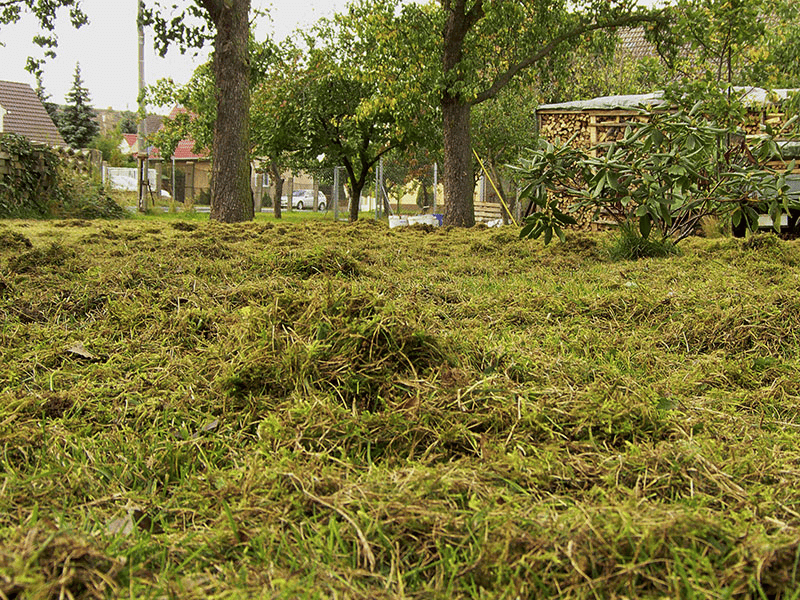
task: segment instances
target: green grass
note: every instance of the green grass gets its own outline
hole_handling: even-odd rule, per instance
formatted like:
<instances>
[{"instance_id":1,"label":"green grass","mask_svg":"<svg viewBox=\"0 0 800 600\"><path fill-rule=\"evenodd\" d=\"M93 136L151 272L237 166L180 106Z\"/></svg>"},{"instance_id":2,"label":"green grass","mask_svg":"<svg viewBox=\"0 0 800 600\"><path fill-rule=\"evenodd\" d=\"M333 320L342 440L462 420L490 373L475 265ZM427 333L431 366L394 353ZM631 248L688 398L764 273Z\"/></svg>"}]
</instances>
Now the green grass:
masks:
<instances>
[{"instance_id":1,"label":"green grass","mask_svg":"<svg viewBox=\"0 0 800 600\"><path fill-rule=\"evenodd\" d=\"M572 234L563 246L518 240L515 229L389 228L371 221L348 224L317 217L277 223L267 214L248 224L220 225L196 215L142 216L124 221L0 222L0 598L672 598L797 598L800 594L800 495L796 483L800 461L800 295L800 245L768 236L685 240L680 256L620 262L610 261L606 234Z\"/></svg>"}]
</instances>

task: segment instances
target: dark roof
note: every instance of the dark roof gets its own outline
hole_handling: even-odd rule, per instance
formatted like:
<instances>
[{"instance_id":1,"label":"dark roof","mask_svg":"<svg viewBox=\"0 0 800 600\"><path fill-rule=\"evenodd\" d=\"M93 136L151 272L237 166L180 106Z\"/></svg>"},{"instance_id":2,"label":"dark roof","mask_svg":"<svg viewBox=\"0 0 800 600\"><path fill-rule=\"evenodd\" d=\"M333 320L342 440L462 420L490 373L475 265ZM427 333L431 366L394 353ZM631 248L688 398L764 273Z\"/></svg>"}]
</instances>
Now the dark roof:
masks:
<instances>
[{"instance_id":1,"label":"dark roof","mask_svg":"<svg viewBox=\"0 0 800 600\"><path fill-rule=\"evenodd\" d=\"M163 123L164 117L159 115L151 115L146 115L145 121L146 131L148 135L157 132L161 127Z\"/></svg>"},{"instance_id":2,"label":"dark roof","mask_svg":"<svg viewBox=\"0 0 800 600\"><path fill-rule=\"evenodd\" d=\"M645 30L641 27L635 28L621 28L617 30L618 39L617 50L634 59L640 59L648 57L658 57L654 44L645 39Z\"/></svg>"},{"instance_id":3,"label":"dark roof","mask_svg":"<svg viewBox=\"0 0 800 600\"><path fill-rule=\"evenodd\" d=\"M32 141L52 145L67 146L39 98L31 87L27 84L7 81L0 81L0 104L6 111L3 121L3 133L15 133L26 137Z\"/></svg>"}]
</instances>

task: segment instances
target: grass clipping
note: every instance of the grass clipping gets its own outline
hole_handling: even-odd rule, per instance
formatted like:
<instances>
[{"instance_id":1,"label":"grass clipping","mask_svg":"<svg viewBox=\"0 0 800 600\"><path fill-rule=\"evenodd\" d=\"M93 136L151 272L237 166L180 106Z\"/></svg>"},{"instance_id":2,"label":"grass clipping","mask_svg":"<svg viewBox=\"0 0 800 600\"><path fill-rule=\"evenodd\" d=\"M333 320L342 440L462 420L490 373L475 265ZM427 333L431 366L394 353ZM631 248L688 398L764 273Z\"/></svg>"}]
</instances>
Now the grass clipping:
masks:
<instances>
[{"instance_id":1,"label":"grass clipping","mask_svg":"<svg viewBox=\"0 0 800 600\"><path fill-rule=\"evenodd\" d=\"M796 242L769 237L687 239L680 255L620 263L609 259L607 234L578 234L550 248L502 229L389 228L373 221L342 225L321 219L288 224L266 219L232 226L166 215L127 221L8 221L0 224L0 598L103 598L107 597L268 598L792 598L800 594L800 494L794 485L800 460L800 297L800 251Z\"/></svg>"}]
</instances>

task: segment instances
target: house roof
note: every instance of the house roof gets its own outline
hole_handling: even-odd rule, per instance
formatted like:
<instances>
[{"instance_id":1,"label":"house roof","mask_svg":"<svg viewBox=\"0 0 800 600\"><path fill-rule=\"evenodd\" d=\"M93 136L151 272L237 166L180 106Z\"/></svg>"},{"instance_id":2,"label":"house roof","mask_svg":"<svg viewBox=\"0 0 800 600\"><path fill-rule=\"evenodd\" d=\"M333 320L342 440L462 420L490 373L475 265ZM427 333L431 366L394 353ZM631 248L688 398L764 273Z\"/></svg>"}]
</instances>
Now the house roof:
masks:
<instances>
[{"instance_id":1,"label":"house roof","mask_svg":"<svg viewBox=\"0 0 800 600\"><path fill-rule=\"evenodd\" d=\"M173 156L177 160L194 160L208 158L209 154L205 152L199 154L194 152L193 148L195 144L194 140L190 138L179 141Z\"/></svg>"},{"instance_id":2,"label":"house roof","mask_svg":"<svg viewBox=\"0 0 800 600\"><path fill-rule=\"evenodd\" d=\"M620 28L617 32L618 37L617 48L618 51L627 55L636 60L648 57L657 56L656 48L652 43L646 40L644 28L640 27L634 28Z\"/></svg>"},{"instance_id":3,"label":"house roof","mask_svg":"<svg viewBox=\"0 0 800 600\"><path fill-rule=\"evenodd\" d=\"M6 133L13 133L24 136L32 141L52 145L67 145L34 90L28 84L6 81L0 81L0 104L8 112L4 115L2 131Z\"/></svg>"},{"instance_id":4,"label":"house roof","mask_svg":"<svg viewBox=\"0 0 800 600\"><path fill-rule=\"evenodd\" d=\"M159 115L147 115L145 119L145 125L147 134L151 134L157 131L161 128L163 123L164 117Z\"/></svg>"}]
</instances>

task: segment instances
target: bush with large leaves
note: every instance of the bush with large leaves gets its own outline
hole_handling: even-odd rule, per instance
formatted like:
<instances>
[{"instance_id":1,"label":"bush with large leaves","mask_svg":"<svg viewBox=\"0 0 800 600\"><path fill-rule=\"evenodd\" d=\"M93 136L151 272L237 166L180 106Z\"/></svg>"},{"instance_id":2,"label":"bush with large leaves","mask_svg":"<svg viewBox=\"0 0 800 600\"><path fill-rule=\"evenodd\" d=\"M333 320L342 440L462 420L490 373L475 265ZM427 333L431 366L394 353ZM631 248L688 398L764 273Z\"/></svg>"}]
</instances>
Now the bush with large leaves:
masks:
<instances>
[{"instance_id":1,"label":"bush with large leaves","mask_svg":"<svg viewBox=\"0 0 800 600\"><path fill-rule=\"evenodd\" d=\"M778 230L782 214L799 207L788 193L787 176L794 168L793 160L785 169L772 169L767 163L780 158L779 143L771 130L749 140L734 128L719 125L708 116L701 102L688 109L653 112L643 111L629 123L620 141L585 150L540 139L538 150L529 152L515 167L524 182L522 196L532 199L530 206L537 210L527 216L520 236L536 238L542 235L548 243L554 234L563 239L563 227L576 223L571 213L593 210L593 218L609 218L621 224L636 224L643 239L655 233L662 239L677 243L695 231L703 218L711 216L756 230L760 212L769 214ZM568 207L558 198L573 198Z\"/></svg>"}]
</instances>

